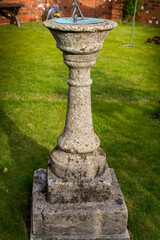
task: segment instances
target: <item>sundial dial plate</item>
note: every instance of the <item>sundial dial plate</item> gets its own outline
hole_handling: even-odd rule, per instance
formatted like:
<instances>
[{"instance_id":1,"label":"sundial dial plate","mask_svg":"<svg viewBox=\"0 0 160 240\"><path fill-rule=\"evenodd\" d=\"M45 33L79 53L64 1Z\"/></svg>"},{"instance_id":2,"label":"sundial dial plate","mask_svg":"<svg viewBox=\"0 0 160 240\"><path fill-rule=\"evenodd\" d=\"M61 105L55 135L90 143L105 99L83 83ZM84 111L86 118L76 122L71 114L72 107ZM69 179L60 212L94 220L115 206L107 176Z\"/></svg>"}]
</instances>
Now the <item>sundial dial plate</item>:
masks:
<instances>
[{"instance_id":1,"label":"sundial dial plate","mask_svg":"<svg viewBox=\"0 0 160 240\"><path fill-rule=\"evenodd\" d=\"M83 24L95 24L104 22L104 20L103 19L91 18L83 17L85 18L78 17L75 22L74 18L73 20L73 17L69 17L67 18L59 18L55 20L56 23L67 24L79 25L80 23L80 25Z\"/></svg>"}]
</instances>

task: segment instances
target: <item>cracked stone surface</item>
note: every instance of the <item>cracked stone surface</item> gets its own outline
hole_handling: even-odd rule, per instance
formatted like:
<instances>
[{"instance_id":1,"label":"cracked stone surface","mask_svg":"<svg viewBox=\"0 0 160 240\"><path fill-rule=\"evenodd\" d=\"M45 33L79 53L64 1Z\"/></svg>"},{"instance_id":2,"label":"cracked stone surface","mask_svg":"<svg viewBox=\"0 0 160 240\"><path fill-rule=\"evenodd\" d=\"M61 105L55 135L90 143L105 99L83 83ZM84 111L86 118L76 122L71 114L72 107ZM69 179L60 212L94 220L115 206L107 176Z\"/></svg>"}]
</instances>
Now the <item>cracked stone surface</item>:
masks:
<instances>
[{"instance_id":1,"label":"cracked stone surface","mask_svg":"<svg viewBox=\"0 0 160 240\"><path fill-rule=\"evenodd\" d=\"M116 239L114 240L123 239L128 240L129 236L127 230L127 218L128 214L124 199L113 169L109 169L112 177L112 195L109 201L105 202L91 202L85 203L83 202L75 204L76 203L69 203L65 204L61 203L57 203L53 204L47 201L46 190L47 181L47 177L46 170L40 169L34 173L33 192L32 191L33 196L32 219L33 218L31 232L32 230L31 238L32 240L41 239L49 239L51 240L56 238L59 239L97 239L101 237L107 239Z\"/></svg>"}]
</instances>

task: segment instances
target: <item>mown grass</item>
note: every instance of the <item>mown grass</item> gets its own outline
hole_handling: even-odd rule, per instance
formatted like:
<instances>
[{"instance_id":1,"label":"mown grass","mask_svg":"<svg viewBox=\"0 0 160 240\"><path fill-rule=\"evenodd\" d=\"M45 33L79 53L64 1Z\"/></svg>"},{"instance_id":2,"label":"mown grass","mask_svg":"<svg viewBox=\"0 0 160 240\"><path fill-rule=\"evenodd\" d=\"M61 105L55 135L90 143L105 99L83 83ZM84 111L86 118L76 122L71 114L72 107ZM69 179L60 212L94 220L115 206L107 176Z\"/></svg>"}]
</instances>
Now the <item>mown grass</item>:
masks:
<instances>
[{"instance_id":1,"label":"mown grass","mask_svg":"<svg viewBox=\"0 0 160 240\"><path fill-rule=\"evenodd\" d=\"M119 23L118 27L111 32L104 43L103 49L98 55L97 63L92 70L92 105L94 128L101 140L101 146L106 151L108 166L114 168L125 198L129 213L128 229L133 240L160 240L160 181L159 177L160 169L160 95L160 45L143 43L149 38L160 34L160 26L148 26L136 23L133 44L139 48L127 48L121 46L129 44L130 38L131 25ZM62 54L56 47L55 41L48 30L43 27L41 23L23 23L20 28L12 25L0 26L0 78L0 130L1 134L0 145L0 240L28 240L28 234L27 229L29 225L30 213L29 200L31 196L33 173L37 168L47 168L47 158L56 143L57 138L63 130L67 103L67 84L68 70L62 59ZM7 172L3 173L4 166L8 168Z\"/></svg>"}]
</instances>

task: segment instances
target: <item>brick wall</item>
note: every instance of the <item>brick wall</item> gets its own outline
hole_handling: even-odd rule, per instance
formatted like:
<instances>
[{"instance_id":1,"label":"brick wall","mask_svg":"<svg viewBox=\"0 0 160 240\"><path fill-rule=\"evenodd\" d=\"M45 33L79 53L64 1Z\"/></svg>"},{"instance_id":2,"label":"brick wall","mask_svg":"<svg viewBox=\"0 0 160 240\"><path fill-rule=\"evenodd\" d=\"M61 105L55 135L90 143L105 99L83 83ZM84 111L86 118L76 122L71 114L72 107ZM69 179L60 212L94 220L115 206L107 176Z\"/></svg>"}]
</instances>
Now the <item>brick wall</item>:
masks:
<instances>
[{"instance_id":1,"label":"brick wall","mask_svg":"<svg viewBox=\"0 0 160 240\"><path fill-rule=\"evenodd\" d=\"M119 1L115 0L112 0L112 6L111 15L111 19L115 20L117 21L122 20L123 5L123 0L117 0Z\"/></svg>"},{"instance_id":2,"label":"brick wall","mask_svg":"<svg viewBox=\"0 0 160 240\"><path fill-rule=\"evenodd\" d=\"M78 3L82 11L84 16L92 17L96 17L116 20L117 21L122 20L123 0L77 0ZM26 5L20 9L18 16L20 22L37 21L43 21L44 12L47 7L46 0L3 0L2 3L12 3L14 2ZM142 0L142 5L139 11L139 15L137 16L137 20L144 23L153 24L160 24L160 0ZM67 17L72 16L73 8L72 4L74 0L49 0L50 3L58 3L61 8L63 13L63 17ZM0 16L0 24L9 23L9 20Z\"/></svg>"},{"instance_id":3,"label":"brick wall","mask_svg":"<svg viewBox=\"0 0 160 240\"><path fill-rule=\"evenodd\" d=\"M143 23L154 24L158 24L159 26L160 22L160 0L143 0L142 3L141 7L139 11L139 13L136 19L138 19L136 20Z\"/></svg>"},{"instance_id":4,"label":"brick wall","mask_svg":"<svg viewBox=\"0 0 160 240\"><path fill-rule=\"evenodd\" d=\"M42 21L42 17L44 13L45 7L45 0L4 0L1 2L6 3L18 3L26 5L20 9L18 16L19 22L37 21ZM3 18L5 17L0 16L0 24L7 23L11 22L8 20L10 19Z\"/></svg>"},{"instance_id":5,"label":"brick wall","mask_svg":"<svg viewBox=\"0 0 160 240\"><path fill-rule=\"evenodd\" d=\"M77 2L84 16L91 17L95 17L106 18L110 19L111 17L111 11L112 5L111 0L77 0ZM60 0L60 4L59 4L62 10L63 14L63 16L68 16L66 17L72 16L73 9L72 2L73 4L73 0Z\"/></svg>"}]
</instances>

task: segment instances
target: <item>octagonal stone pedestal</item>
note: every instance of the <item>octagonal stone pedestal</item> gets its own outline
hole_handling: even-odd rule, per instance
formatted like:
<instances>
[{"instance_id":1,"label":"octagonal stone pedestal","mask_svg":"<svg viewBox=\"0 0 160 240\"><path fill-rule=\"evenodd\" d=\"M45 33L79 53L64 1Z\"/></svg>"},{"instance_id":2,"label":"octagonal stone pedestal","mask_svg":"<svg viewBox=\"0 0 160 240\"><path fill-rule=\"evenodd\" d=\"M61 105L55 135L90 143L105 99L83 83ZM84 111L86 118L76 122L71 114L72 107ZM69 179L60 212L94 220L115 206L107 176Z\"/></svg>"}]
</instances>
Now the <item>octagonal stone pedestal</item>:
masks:
<instances>
[{"instance_id":1,"label":"octagonal stone pedestal","mask_svg":"<svg viewBox=\"0 0 160 240\"><path fill-rule=\"evenodd\" d=\"M124 199L113 169L109 168L106 162L106 154L100 147L100 141L98 137L94 132L92 119L90 86L92 83L90 76L90 69L96 62L97 52L102 49L102 45L108 33L117 25L114 21L108 20L98 24L78 25L63 24L57 23L53 19L43 24L49 29L57 42L57 47L63 52L64 62L69 68L69 78L66 82L69 84L67 113L64 131L58 138L58 146L54 149L49 158L47 171L43 169L37 170L34 174L33 188L31 236L31 240L75 239L96 239L101 238L106 239L125 240L130 239L127 229L127 224L128 214Z\"/></svg>"}]
</instances>

